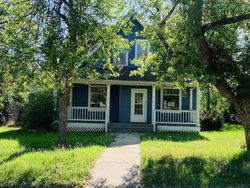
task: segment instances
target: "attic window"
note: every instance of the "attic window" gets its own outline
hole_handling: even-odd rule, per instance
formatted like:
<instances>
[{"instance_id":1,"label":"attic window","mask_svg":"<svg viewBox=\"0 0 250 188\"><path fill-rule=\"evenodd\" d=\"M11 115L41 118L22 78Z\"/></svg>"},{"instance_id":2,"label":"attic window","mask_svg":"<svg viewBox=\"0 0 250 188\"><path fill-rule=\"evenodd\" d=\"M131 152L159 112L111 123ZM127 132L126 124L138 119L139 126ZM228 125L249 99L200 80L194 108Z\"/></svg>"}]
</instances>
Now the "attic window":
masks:
<instances>
[{"instance_id":1,"label":"attic window","mask_svg":"<svg viewBox=\"0 0 250 188\"><path fill-rule=\"evenodd\" d=\"M127 66L128 64L128 51L124 49L122 49L119 55L118 59L115 59L114 65L119 66Z\"/></svg>"},{"instance_id":2,"label":"attic window","mask_svg":"<svg viewBox=\"0 0 250 188\"><path fill-rule=\"evenodd\" d=\"M141 40L136 40L135 47L135 58L139 58L140 56L147 55L149 52L149 42L148 40L144 40L140 39Z\"/></svg>"}]
</instances>

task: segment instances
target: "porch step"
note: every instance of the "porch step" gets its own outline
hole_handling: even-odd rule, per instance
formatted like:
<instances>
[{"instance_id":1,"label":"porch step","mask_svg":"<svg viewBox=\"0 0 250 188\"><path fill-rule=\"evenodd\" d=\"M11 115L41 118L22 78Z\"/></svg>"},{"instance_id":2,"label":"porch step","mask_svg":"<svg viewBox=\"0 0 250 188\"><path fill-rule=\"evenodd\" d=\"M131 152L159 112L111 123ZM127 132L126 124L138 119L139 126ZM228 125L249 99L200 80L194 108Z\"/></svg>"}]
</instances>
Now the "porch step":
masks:
<instances>
[{"instance_id":1,"label":"porch step","mask_svg":"<svg viewBox=\"0 0 250 188\"><path fill-rule=\"evenodd\" d=\"M153 131L153 126L152 124L140 123L109 123L108 126L108 132L149 132Z\"/></svg>"}]
</instances>

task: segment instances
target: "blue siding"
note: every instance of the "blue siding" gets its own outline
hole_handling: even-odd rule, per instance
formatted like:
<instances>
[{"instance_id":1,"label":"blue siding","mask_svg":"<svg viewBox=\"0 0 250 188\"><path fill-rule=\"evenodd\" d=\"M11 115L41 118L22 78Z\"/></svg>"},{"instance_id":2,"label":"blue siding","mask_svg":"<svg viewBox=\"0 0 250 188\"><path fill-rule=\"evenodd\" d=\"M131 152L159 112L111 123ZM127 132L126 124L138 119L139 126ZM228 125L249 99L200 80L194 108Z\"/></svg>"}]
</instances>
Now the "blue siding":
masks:
<instances>
[{"instance_id":1,"label":"blue siding","mask_svg":"<svg viewBox=\"0 0 250 188\"><path fill-rule=\"evenodd\" d=\"M75 106L88 106L88 87L87 85L79 84L74 84L72 90L72 105Z\"/></svg>"},{"instance_id":2,"label":"blue siding","mask_svg":"<svg viewBox=\"0 0 250 188\"><path fill-rule=\"evenodd\" d=\"M196 104L197 100L196 99L196 95L197 89L194 89L193 92L193 110L196 110Z\"/></svg>"},{"instance_id":3,"label":"blue siding","mask_svg":"<svg viewBox=\"0 0 250 188\"><path fill-rule=\"evenodd\" d=\"M111 85L110 100L111 98L110 103L110 122L119 122L119 92L120 86L117 86L113 85L112 87Z\"/></svg>"},{"instance_id":4,"label":"blue siding","mask_svg":"<svg viewBox=\"0 0 250 188\"><path fill-rule=\"evenodd\" d=\"M120 86L120 90L119 94L120 92L119 103L119 122L123 123L127 123L130 122L130 114L131 110L130 112L131 104L131 87L129 86Z\"/></svg>"},{"instance_id":5,"label":"blue siding","mask_svg":"<svg viewBox=\"0 0 250 188\"><path fill-rule=\"evenodd\" d=\"M143 30L143 26L136 20L132 20L133 26L130 33L128 34L127 35L122 32L120 32L120 34L123 38L128 39L129 42L134 41L134 43L136 39L142 39L144 38L140 35L138 35L139 32ZM138 67L133 64L131 64L131 62L134 58L135 60L135 44L131 46L130 49L128 56L128 61L129 59L128 66L124 67L128 69L134 69Z\"/></svg>"},{"instance_id":6,"label":"blue siding","mask_svg":"<svg viewBox=\"0 0 250 188\"><path fill-rule=\"evenodd\" d=\"M156 103L156 109L160 109L160 89L157 89L156 92L156 101L155 99Z\"/></svg>"},{"instance_id":7,"label":"blue siding","mask_svg":"<svg viewBox=\"0 0 250 188\"><path fill-rule=\"evenodd\" d=\"M147 87L147 123L151 123L152 117L152 87Z\"/></svg>"},{"instance_id":8,"label":"blue siding","mask_svg":"<svg viewBox=\"0 0 250 188\"><path fill-rule=\"evenodd\" d=\"M187 88L186 90L182 91L182 110L189 110L189 102L190 104L189 98L190 94L190 90Z\"/></svg>"},{"instance_id":9,"label":"blue siding","mask_svg":"<svg viewBox=\"0 0 250 188\"><path fill-rule=\"evenodd\" d=\"M151 123L151 119L152 103L152 88L150 87L143 87L125 86L120 86L120 90L119 105L119 122L124 123L128 123L130 122L131 108L131 89L135 89L138 88L143 89L147 89L147 123Z\"/></svg>"}]
</instances>

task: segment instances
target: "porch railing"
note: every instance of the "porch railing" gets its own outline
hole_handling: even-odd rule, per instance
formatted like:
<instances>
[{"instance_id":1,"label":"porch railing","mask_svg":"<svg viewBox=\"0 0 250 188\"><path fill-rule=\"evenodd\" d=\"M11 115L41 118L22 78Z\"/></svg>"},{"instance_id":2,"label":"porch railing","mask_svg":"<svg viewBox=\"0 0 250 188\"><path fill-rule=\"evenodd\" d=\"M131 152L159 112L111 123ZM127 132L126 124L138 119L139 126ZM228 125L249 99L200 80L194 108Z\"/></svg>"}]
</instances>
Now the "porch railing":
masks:
<instances>
[{"instance_id":1,"label":"porch railing","mask_svg":"<svg viewBox=\"0 0 250 188\"><path fill-rule=\"evenodd\" d=\"M169 124L196 124L196 111L194 110L182 110L178 111L170 110L155 110L155 121L156 123Z\"/></svg>"},{"instance_id":2,"label":"porch railing","mask_svg":"<svg viewBox=\"0 0 250 188\"><path fill-rule=\"evenodd\" d=\"M106 108L101 108L83 107L69 107L68 110L68 120L75 121L98 121L105 122L106 112Z\"/></svg>"}]
</instances>

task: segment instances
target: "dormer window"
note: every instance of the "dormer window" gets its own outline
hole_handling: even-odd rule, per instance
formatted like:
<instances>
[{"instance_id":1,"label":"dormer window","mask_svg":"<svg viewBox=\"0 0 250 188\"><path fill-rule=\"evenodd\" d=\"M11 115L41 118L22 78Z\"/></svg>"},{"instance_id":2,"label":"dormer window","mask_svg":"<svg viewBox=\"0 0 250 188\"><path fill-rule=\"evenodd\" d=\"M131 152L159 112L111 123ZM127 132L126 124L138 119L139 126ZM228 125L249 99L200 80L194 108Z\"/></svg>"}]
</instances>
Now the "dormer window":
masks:
<instances>
[{"instance_id":1,"label":"dormer window","mask_svg":"<svg viewBox=\"0 0 250 188\"><path fill-rule=\"evenodd\" d=\"M115 58L114 65L119 66L127 66L128 64L128 51L124 49L121 49L121 51L118 58L116 60Z\"/></svg>"},{"instance_id":2,"label":"dormer window","mask_svg":"<svg viewBox=\"0 0 250 188\"><path fill-rule=\"evenodd\" d=\"M135 45L135 57L136 59L140 57L140 56L147 55L149 52L149 41L147 40L139 39L141 40L136 40Z\"/></svg>"}]
</instances>

